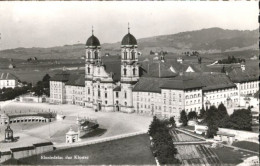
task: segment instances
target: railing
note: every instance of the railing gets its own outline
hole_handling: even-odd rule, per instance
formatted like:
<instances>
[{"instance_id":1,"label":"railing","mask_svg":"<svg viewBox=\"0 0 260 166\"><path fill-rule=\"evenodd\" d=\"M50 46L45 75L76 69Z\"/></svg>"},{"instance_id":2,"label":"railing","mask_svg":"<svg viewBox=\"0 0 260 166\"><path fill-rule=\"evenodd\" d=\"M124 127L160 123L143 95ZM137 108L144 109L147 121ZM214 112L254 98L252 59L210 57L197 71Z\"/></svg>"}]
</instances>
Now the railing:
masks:
<instances>
[{"instance_id":1,"label":"railing","mask_svg":"<svg viewBox=\"0 0 260 166\"><path fill-rule=\"evenodd\" d=\"M58 149L64 149L74 147L89 145L105 142L106 142L110 141L124 138L138 135L145 134L148 132L146 131L139 131L141 132L137 132L125 134L103 138L100 139L87 141L77 142L69 144L59 144L53 145Z\"/></svg>"}]
</instances>

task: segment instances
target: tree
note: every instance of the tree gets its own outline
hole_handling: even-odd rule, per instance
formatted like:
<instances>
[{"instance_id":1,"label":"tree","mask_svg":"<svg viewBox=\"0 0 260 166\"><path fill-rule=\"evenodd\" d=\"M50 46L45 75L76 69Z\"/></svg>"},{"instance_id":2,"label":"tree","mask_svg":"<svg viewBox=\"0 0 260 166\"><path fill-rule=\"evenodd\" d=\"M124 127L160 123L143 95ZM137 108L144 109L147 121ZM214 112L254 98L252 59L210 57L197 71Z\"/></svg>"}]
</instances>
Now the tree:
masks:
<instances>
[{"instance_id":1,"label":"tree","mask_svg":"<svg viewBox=\"0 0 260 166\"><path fill-rule=\"evenodd\" d=\"M188 114L188 120L195 119L199 118L198 117L197 112L195 111L190 111Z\"/></svg>"},{"instance_id":2,"label":"tree","mask_svg":"<svg viewBox=\"0 0 260 166\"><path fill-rule=\"evenodd\" d=\"M226 116L228 116L227 110L223 103L221 101L221 103L218 107L218 115L220 116L220 120L221 119Z\"/></svg>"},{"instance_id":3,"label":"tree","mask_svg":"<svg viewBox=\"0 0 260 166\"><path fill-rule=\"evenodd\" d=\"M226 73L225 67L223 66L221 70L221 73Z\"/></svg>"},{"instance_id":4,"label":"tree","mask_svg":"<svg viewBox=\"0 0 260 166\"><path fill-rule=\"evenodd\" d=\"M208 126L207 135L206 133L207 138L213 138L216 134L218 130L218 128L216 124L212 121L210 121L207 126Z\"/></svg>"},{"instance_id":5,"label":"tree","mask_svg":"<svg viewBox=\"0 0 260 166\"><path fill-rule=\"evenodd\" d=\"M153 120L150 125L149 128L148 132L149 134L149 135L153 136L156 132L156 130L159 126L159 119L155 116L154 115Z\"/></svg>"},{"instance_id":6,"label":"tree","mask_svg":"<svg viewBox=\"0 0 260 166\"><path fill-rule=\"evenodd\" d=\"M201 64L202 62L202 58L200 57L198 57L198 63Z\"/></svg>"},{"instance_id":7,"label":"tree","mask_svg":"<svg viewBox=\"0 0 260 166\"><path fill-rule=\"evenodd\" d=\"M185 111L186 110L182 110L180 114L180 122L181 122L183 126L187 126L187 124L188 120L187 115Z\"/></svg>"},{"instance_id":8,"label":"tree","mask_svg":"<svg viewBox=\"0 0 260 166\"><path fill-rule=\"evenodd\" d=\"M252 115L250 110L248 109L241 109L237 110L234 110L233 114L231 114L230 119L230 127L234 129L241 130L252 131Z\"/></svg>"},{"instance_id":9,"label":"tree","mask_svg":"<svg viewBox=\"0 0 260 166\"><path fill-rule=\"evenodd\" d=\"M172 126L173 127L175 128L176 127L176 123L174 117L170 117L169 122Z\"/></svg>"},{"instance_id":10,"label":"tree","mask_svg":"<svg viewBox=\"0 0 260 166\"><path fill-rule=\"evenodd\" d=\"M203 106L201 110L200 108L200 111L199 118L204 118L206 110L205 112L205 110Z\"/></svg>"}]
</instances>

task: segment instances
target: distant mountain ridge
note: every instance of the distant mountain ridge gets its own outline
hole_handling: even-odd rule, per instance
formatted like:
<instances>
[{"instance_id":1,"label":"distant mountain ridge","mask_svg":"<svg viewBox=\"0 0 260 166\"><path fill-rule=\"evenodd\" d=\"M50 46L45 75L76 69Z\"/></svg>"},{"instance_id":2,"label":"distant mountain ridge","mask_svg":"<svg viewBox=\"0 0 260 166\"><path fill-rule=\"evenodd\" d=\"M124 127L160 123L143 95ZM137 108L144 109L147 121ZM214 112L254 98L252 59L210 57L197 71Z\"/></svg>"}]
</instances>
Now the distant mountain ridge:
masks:
<instances>
[{"instance_id":1,"label":"distant mountain ridge","mask_svg":"<svg viewBox=\"0 0 260 166\"><path fill-rule=\"evenodd\" d=\"M174 53L180 53L184 51L196 50L196 51L209 53L227 51L233 51L247 49L257 49L258 45L258 37L259 29L253 30L229 30L218 28L207 28L209 29L204 29L192 31L182 32L174 34L164 35L144 38L138 39L138 46L140 51L144 54L149 54L150 50L154 51L163 49L163 50ZM11 58L26 59L32 57L36 57L42 59L57 58L78 58L85 55L85 49L84 51L85 44L76 44L74 45L66 45L57 47L43 48L20 48L4 50L0 51L0 57ZM120 41L115 43L106 43L102 44L102 53L119 54L120 52Z\"/></svg>"}]
</instances>

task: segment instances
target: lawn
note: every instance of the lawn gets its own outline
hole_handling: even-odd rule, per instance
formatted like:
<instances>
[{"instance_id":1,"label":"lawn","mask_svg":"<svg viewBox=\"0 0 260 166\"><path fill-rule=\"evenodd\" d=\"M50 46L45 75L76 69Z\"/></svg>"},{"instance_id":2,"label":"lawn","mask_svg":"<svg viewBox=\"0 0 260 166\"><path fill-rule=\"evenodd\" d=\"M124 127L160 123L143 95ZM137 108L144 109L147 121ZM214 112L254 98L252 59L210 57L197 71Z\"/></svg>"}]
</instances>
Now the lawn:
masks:
<instances>
[{"instance_id":1,"label":"lawn","mask_svg":"<svg viewBox=\"0 0 260 166\"><path fill-rule=\"evenodd\" d=\"M41 155L28 157L29 158L20 159L17 163L36 165L105 165L149 165L157 165L150 149L150 143L148 134L144 134L140 135L107 142L91 145L60 150L49 152ZM63 157L63 160L57 159L41 159L41 156L56 156ZM74 155L84 156L88 159L74 159ZM66 156L73 158L71 159L66 159ZM11 164L7 161L6 163Z\"/></svg>"},{"instance_id":2,"label":"lawn","mask_svg":"<svg viewBox=\"0 0 260 166\"><path fill-rule=\"evenodd\" d=\"M255 156L256 155L251 153L245 152L243 152L238 150L236 151L231 148L225 147L219 147L217 148L211 148L213 152L215 152L222 163L223 164L228 165L226 164L230 164L235 165L243 162L243 158L247 158L253 156Z\"/></svg>"},{"instance_id":3,"label":"lawn","mask_svg":"<svg viewBox=\"0 0 260 166\"><path fill-rule=\"evenodd\" d=\"M232 145L237 147L253 151L258 152L259 152L259 144L253 142L243 141L237 141L239 142L234 142Z\"/></svg>"}]
</instances>

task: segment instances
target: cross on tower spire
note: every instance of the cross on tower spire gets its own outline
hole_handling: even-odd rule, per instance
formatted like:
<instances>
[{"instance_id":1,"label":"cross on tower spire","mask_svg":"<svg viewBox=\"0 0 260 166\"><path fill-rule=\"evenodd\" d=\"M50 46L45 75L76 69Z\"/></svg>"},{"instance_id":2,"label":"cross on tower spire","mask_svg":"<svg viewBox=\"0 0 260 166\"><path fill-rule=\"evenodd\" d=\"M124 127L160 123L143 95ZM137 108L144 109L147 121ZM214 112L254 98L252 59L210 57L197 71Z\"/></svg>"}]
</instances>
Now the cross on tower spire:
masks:
<instances>
[{"instance_id":1,"label":"cross on tower spire","mask_svg":"<svg viewBox=\"0 0 260 166\"><path fill-rule=\"evenodd\" d=\"M94 35L94 29L92 24L92 35Z\"/></svg>"},{"instance_id":2,"label":"cross on tower spire","mask_svg":"<svg viewBox=\"0 0 260 166\"><path fill-rule=\"evenodd\" d=\"M130 26L128 21L128 33L130 33Z\"/></svg>"}]
</instances>

